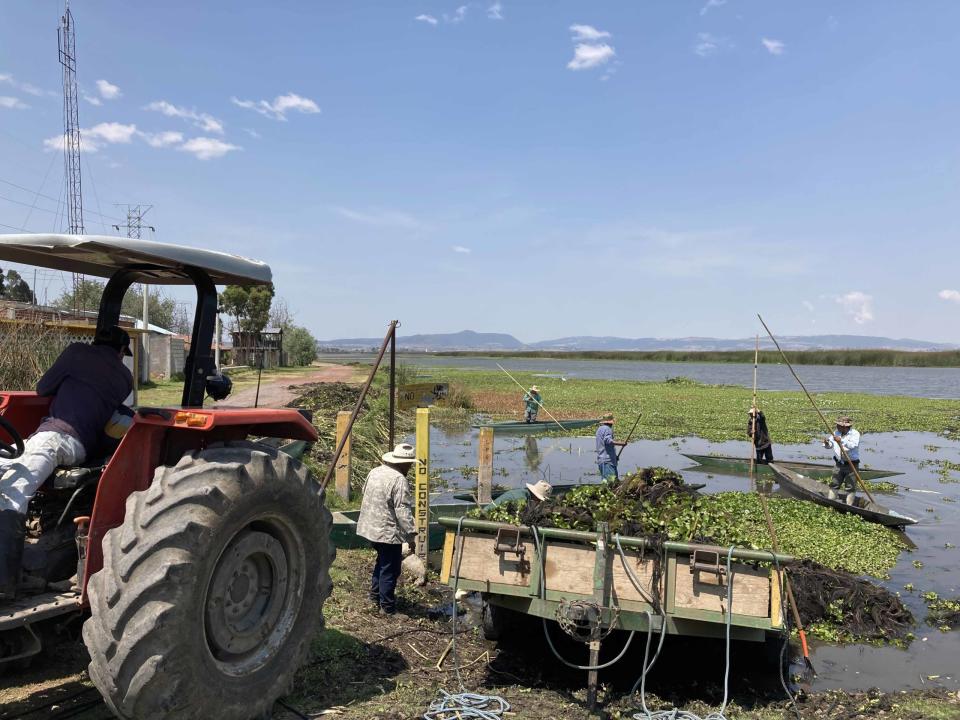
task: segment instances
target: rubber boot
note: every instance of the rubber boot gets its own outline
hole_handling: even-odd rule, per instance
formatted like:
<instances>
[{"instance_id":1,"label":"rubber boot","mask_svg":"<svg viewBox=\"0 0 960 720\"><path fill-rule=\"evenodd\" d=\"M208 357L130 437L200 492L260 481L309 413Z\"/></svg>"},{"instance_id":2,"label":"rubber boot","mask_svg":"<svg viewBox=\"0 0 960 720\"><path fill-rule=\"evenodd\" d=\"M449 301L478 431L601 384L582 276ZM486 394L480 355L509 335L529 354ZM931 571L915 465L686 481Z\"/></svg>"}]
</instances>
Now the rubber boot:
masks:
<instances>
[{"instance_id":1,"label":"rubber boot","mask_svg":"<svg viewBox=\"0 0 960 720\"><path fill-rule=\"evenodd\" d=\"M849 506L853 506L855 502L855 493L851 492L846 494L845 502Z\"/></svg>"},{"instance_id":2,"label":"rubber boot","mask_svg":"<svg viewBox=\"0 0 960 720\"><path fill-rule=\"evenodd\" d=\"M14 600L16 591L20 579L25 530L25 519L23 515L11 509L0 510L0 600Z\"/></svg>"}]
</instances>

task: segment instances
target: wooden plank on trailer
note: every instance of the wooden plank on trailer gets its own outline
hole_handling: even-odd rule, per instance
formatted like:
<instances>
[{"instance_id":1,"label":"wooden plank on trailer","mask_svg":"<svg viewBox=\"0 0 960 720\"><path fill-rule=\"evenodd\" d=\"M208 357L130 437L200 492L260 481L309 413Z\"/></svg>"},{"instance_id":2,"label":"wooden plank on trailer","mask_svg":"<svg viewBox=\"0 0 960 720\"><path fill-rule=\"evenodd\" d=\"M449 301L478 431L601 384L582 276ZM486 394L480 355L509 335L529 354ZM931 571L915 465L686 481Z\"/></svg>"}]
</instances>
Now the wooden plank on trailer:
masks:
<instances>
[{"instance_id":1,"label":"wooden plank on trailer","mask_svg":"<svg viewBox=\"0 0 960 720\"><path fill-rule=\"evenodd\" d=\"M770 605L770 616L771 626L776 627L781 627L783 623L782 610L782 597L783 571L778 572L774 567L770 569L771 582Z\"/></svg>"},{"instance_id":2,"label":"wooden plank on trailer","mask_svg":"<svg viewBox=\"0 0 960 720\"><path fill-rule=\"evenodd\" d=\"M563 595L572 594L590 596L594 594L594 565L595 551L593 546L571 543L548 542L546 549L545 561L547 590ZM611 553L607 560L607 583L612 589L611 595L618 602L645 602L645 598L634 586L626 572L618 553ZM654 566L654 558L645 558L642 562L638 562L638 557L626 549L627 560L644 590L652 596L652 578Z\"/></svg>"},{"instance_id":3,"label":"wooden plank on trailer","mask_svg":"<svg viewBox=\"0 0 960 720\"><path fill-rule=\"evenodd\" d=\"M489 535L461 535L460 539L463 549L462 556L458 547L454 552L454 559L452 573L456 571L459 562L459 577L469 580L525 587L530 583L531 567L537 563L536 551L531 542L527 544L523 562L519 562L514 554L494 554L495 537Z\"/></svg>"},{"instance_id":4,"label":"wooden plank on trailer","mask_svg":"<svg viewBox=\"0 0 960 720\"><path fill-rule=\"evenodd\" d=\"M721 583L717 575L703 571L690 572L690 557L679 555L676 559L674 605L677 610L684 609L727 612L727 587L726 582ZM732 612L736 615L764 618L769 618L771 580L769 570L754 568L737 562L731 567L732 579Z\"/></svg>"}]
</instances>

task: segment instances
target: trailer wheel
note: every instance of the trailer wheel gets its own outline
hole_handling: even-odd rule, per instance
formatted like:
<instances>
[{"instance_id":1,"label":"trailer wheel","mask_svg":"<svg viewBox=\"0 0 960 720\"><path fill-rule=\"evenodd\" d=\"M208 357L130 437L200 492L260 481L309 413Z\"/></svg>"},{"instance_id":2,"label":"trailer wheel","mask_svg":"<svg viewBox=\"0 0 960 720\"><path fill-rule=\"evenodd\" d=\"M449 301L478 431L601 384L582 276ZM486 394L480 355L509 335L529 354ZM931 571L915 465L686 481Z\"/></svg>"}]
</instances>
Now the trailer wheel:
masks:
<instances>
[{"instance_id":1,"label":"trailer wheel","mask_svg":"<svg viewBox=\"0 0 960 720\"><path fill-rule=\"evenodd\" d=\"M323 603L332 590L329 570L336 552L329 538L331 519L318 485L303 465L274 449L248 442L219 444L183 457L175 467L158 467L150 489L129 495L123 525L108 532L103 540L104 566L87 584L92 612L82 631L90 656L89 675L112 710L122 718L141 720L157 718L243 720L268 714L276 699L287 691L321 621Z\"/></svg>"},{"instance_id":2,"label":"trailer wheel","mask_svg":"<svg viewBox=\"0 0 960 720\"><path fill-rule=\"evenodd\" d=\"M481 627L483 635L486 640L494 641L498 640L506 634L511 627L515 618L515 614L512 610L492 604L484 599L481 611Z\"/></svg>"}]
</instances>

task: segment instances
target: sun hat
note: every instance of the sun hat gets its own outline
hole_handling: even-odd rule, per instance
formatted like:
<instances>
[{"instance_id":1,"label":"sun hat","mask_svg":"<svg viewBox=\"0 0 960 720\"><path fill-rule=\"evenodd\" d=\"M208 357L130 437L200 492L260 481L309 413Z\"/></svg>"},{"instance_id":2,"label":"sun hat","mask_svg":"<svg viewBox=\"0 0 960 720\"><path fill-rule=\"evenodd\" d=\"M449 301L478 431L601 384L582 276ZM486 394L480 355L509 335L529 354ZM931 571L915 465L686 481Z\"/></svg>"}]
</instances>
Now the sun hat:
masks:
<instances>
[{"instance_id":1,"label":"sun hat","mask_svg":"<svg viewBox=\"0 0 960 720\"><path fill-rule=\"evenodd\" d=\"M535 484L526 483L527 489L537 498L542 501L546 500L550 495L552 491L552 485L544 480L540 480Z\"/></svg>"},{"instance_id":2,"label":"sun hat","mask_svg":"<svg viewBox=\"0 0 960 720\"><path fill-rule=\"evenodd\" d=\"M836 425L842 427L852 427L853 423L850 417L846 416L842 416L837 418Z\"/></svg>"},{"instance_id":3,"label":"sun hat","mask_svg":"<svg viewBox=\"0 0 960 720\"><path fill-rule=\"evenodd\" d=\"M600 422L606 424L614 424L614 416L612 413L608 413L603 415Z\"/></svg>"},{"instance_id":4,"label":"sun hat","mask_svg":"<svg viewBox=\"0 0 960 720\"><path fill-rule=\"evenodd\" d=\"M383 454L381 458L383 462L395 464L410 464L416 461L415 449L413 445L406 443L396 445L393 451Z\"/></svg>"},{"instance_id":5,"label":"sun hat","mask_svg":"<svg viewBox=\"0 0 960 720\"><path fill-rule=\"evenodd\" d=\"M539 389L537 385L533 385L530 387L530 391L533 392L539 392Z\"/></svg>"},{"instance_id":6,"label":"sun hat","mask_svg":"<svg viewBox=\"0 0 960 720\"><path fill-rule=\"evenodd\" d=\"M752 407L748 410L748 414L754 415L757 411L757 408Z\"/></svg>"}]
</instances>

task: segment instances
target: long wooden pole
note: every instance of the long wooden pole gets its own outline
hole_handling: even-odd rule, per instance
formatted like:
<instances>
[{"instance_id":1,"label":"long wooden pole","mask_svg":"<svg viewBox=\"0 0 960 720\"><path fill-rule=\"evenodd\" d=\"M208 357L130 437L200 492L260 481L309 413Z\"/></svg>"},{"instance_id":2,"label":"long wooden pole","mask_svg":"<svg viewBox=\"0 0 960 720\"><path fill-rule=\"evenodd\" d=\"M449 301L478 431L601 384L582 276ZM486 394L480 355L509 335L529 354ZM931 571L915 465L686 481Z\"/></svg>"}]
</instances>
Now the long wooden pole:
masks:
<instances>
[{"instance_id":1,"label":"long wooden pole","mask_svg":"<svg viewBox=\"0 0 960 720\"><path fill-rule=\"evenodd\" d=\"M639 413L637 418L632 428L625 441L623 446L621 446L617 453L617 460L619 460L621 454L626 446L630 441L642 417L642 413Z\"/></svg>"},{"instance_id":2,"label":"long wooden pole","mask_svg":"<svg viewBox=\"0 0 960 720\"><path fill-rule=\"evenodd\" d=\"M753 375L751 438L752 446L750 468L750 486L754 488L754 472L756 460L756 434L758 422L757 381L759 346L759 335L756 335L755 346L755 357ZM813 665L809 658L809 651L805 632L789 579L784 584L782 575L779 581L785 585L788 600L801 643L801 649L807 666L815 676L816 674ZM770 537L773 550L776 554L780 555L780 549L778 537L770 512L766 496L757 488L758 495Z\"/></svg>"},{"instance_id":3,"label":"long wooden pole","mask_svg":"<svg viewBox=\"0 0 960 720\"><path fill-rule=\"evenodd\" d=\"M352 411L349 421L344 434L337 446L330 464L321 485L321 490L325 489L334 475L336 467L347 441L351 435L353 426L358 416L364 400L375 377L391 338L395 332L398 321L394 320L390 324L389 328L381 346L377 357Z\"/></svg>"},{"instance_id":4,"label":"long wooden pole","mask_svg":"<svg viewBox=\"0 0 960 720\"><path fill-rule=\"evenodd\" d=\"M760 315L758 313L758 318L776 347L788 368L803 390L807 398L817 413L823 423L828 435L833 436L833 430L823 414L799 377L776 339ZM875 502L865 483L860 475L858 470L846 450L840 442L836 442L837 447L840 449L842 456L848 463L856 478L861 488L871 502Z\"/></svg>"},{"instance_id":5,"label":"long wooden pole","mask_svg":"<svg viewBox=\"0 0 960 720\"><path fill-rule=\"evenodd\" d=\"M567 431L567 429L547 410L543 404L530 396L534 401L562 430ZM504 368L497 362L497 367L501 369L506 375L526 393L529 391L521 384Z\"/></svg>"}]
</instances>

